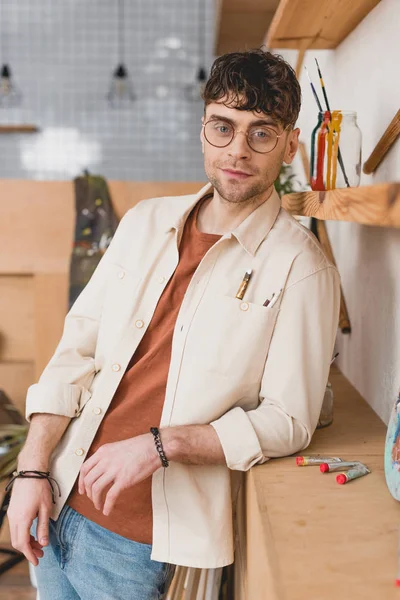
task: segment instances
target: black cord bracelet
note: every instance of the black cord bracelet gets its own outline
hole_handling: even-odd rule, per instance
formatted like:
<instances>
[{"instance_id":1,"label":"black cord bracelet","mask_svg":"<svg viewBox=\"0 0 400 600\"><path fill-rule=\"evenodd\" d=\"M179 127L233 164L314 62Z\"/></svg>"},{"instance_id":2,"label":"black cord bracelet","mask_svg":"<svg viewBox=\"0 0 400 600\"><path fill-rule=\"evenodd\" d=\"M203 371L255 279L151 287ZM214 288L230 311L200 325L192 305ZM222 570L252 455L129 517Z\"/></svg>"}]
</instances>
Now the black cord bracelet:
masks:
<instances>
[{"instance_id":1,"label":"black cord bracelet","mask_svg":"<svg viewBox=\"0 0 400 600\"><path fill-rule=\"evenodd\" d=\"M53 485L52 481L54 481L57 486L59 494L59 497L61 497L61 493L59 485L55 479L50 476L50 472L39 471L33 470L23 470L19 471L14 471L12 479L10 480L5 489L5 493L12 489L14 482L17 478L30 478L47 479L51 489L52 496L52 500L53 504L56 504Z\"/></svg>"},{"instance_id":2,"label":"black cord bracelet","mask_svg":"<svg viewBox=\"0 0 400 600\"><path fill-rule=\"evenodd\" d=\"M163 467L168 467L169 463L166 457L161 440L161 438L159 430L157 427L151 427L150 430L154 437L156 448L160 458Z\"/></svg>"}]
</instances>

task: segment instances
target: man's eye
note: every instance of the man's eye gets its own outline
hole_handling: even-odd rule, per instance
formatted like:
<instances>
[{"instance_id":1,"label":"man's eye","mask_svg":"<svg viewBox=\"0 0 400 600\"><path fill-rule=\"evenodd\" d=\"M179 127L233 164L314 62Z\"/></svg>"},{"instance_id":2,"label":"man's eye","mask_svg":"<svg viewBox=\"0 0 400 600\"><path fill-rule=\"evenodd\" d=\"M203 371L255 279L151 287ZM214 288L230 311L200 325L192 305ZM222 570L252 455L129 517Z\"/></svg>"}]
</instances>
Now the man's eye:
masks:
<instances>
[{"instance_id":1,"label":"man's eye","mask_svg":"<svg viewBox=\"0 0 400 600\"><path fill-rule=\"evenodd\" d=\"M230 133L231 129L228 125L224 124L216 124L214 127L218 133L225 134Z\"/></svg>"},{"instance_id":2,"label":"man's eye","mask_svg":"<svg viewBox=\"0 0 400 600\"><path fill-rule=\"evenodd\" d=\"M273 136L272 132L269 130L262 129L258 129L251 132L251 136L260 139L271 139Z\"/></svg>"}]
</instances>

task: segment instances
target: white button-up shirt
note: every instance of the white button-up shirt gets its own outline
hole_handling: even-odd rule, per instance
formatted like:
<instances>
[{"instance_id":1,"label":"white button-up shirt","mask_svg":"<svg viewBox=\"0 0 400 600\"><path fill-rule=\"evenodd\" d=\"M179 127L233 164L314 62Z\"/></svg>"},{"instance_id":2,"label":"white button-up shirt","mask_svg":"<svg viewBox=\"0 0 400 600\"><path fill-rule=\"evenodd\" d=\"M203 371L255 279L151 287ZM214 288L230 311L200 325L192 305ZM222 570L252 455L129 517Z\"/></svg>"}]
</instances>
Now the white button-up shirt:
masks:
<instances>
[{"instance_id":1,"label":"white button-up shirt","mask_svg":"<svg viewBox=\"0 0 400 600\"><path fill-rule=\"evenodd\" d=\"M211 424L216 430L226 458L226 466L194 466L172 462L169 468L155 471L152 482L153 533L152 559L201 568L217 568L233 562L232 489L233 474L276 457L292 454L307 446L318 421L339 319L340 281L337 269L328 261L315 237L281 207L279 195L274 190L269 199L252 212L236 229L223 235L203 257L189 284L176 321L161 427L191 424ZM148 326L164 288L179 262L178 248L186 218L197 201L212 188L208 183L198 194L145 200L126 213L92 278L67 315L62 339L38 383L28 388L26 416L42 412L68 416L73 419L51 457L50 471L60 485L62 494L50 515L55 520L69 495L90 446L125 371ZM243 299L235 298L244 275L251 268L253 273Z\"/></svg>"}]
</instances>

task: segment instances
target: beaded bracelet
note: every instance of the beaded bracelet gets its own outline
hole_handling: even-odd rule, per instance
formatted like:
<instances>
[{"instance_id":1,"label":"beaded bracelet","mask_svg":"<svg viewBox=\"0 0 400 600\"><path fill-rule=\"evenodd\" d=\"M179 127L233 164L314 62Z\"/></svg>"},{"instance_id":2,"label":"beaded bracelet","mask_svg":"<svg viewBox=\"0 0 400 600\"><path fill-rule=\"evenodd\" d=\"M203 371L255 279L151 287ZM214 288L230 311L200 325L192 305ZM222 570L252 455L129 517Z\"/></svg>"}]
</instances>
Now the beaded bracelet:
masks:
<instances>
[{"instance_id":1,"label":"beaded bracelet","mask_svg":"<svg viewBox=\"0 0 400 600\"><path fill-rule=\"evenodd\" d=\"M156 427L151 427L150 430L154 437L156 448L159 455L163 467L168 467L169 463L166 457L161 440L159 429Z\"/></svg>"}]
</instances>

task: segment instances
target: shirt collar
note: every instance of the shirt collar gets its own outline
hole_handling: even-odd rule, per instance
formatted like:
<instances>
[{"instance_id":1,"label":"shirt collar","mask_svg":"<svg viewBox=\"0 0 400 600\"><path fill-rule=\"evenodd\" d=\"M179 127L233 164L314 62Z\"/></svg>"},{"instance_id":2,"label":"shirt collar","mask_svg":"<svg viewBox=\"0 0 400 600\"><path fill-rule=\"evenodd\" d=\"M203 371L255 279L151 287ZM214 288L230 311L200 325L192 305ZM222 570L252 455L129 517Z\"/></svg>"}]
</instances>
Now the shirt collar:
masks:
<instances>
[{"instance_id":1,"label":"shirt collar","mask_svg":"<svg viewBox=\"0 0 400 600\"><path fill-rule=\"evenodd\" d=\"M269 198L240 223L235 229L222 237L229 237L234 236L245 250L245 251L254 256L258 248L273 226L281 208L281 200L274 187ZM169 210L168 220L169 224L166 228L166 232L174 228L180 231L192 209L203 196L212 191L213 187L211 183L207 183L196 195L187 197L190 201L189 205L183 206L178 204L176 212Z\"/></svg>"}]
</instances>

